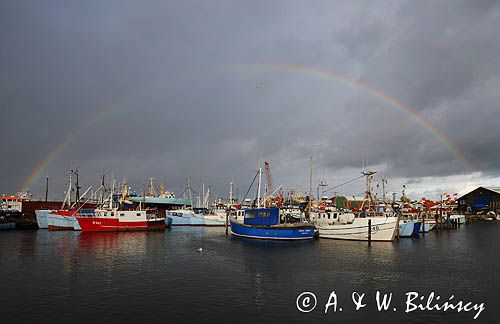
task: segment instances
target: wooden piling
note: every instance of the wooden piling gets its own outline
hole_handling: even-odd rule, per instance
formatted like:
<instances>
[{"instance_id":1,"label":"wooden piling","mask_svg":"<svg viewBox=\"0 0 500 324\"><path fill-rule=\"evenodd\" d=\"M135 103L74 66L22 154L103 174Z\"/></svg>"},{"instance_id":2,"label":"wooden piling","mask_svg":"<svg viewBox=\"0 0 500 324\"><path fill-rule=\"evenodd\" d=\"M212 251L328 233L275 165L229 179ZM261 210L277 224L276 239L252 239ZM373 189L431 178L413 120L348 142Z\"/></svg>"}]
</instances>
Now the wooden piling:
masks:
<instances>
[{"instance_id":1,"label":"wooden piling","mask_svg":"<svg viewBox=\"0 0 500 324\"><path fill-rule=\"evenodd\" d=\"M228 234L228 228L229 224L228 226L229 221L228 220L229 216L229 212L230 212L228 208L226 211L225 231L226 237Z\"/></svg>"},{"instance_id":2,"label":"wooden piling","mask_svg":"<svg viewBox=\"0 0 500 324\"><path fill-rule=\"evenodd\" d=\"M422 213L422 236L425 237L425 215L426 214Z\"/></svg>"},{"instance_id":3,"label":"wooden piling","mask_svg":"<svg viewBox=\"0 0 500 324\"><path fill-rule=\"evenodd\" d=\"M371 246L371 219L368 219L368 246Z\"/></svg>"},{"instance_id":4,"label":"wooden piling","mask_svg":"<svg viewBox=\"0 0 500 324\"><path fill-rule=\"evenodd\" d=\"M397 238L399 242L400 239L400 226L399 228L400 217L398 213L397 220L397 225L396 223L397 229Z\"/></svg>"}]
</instances>

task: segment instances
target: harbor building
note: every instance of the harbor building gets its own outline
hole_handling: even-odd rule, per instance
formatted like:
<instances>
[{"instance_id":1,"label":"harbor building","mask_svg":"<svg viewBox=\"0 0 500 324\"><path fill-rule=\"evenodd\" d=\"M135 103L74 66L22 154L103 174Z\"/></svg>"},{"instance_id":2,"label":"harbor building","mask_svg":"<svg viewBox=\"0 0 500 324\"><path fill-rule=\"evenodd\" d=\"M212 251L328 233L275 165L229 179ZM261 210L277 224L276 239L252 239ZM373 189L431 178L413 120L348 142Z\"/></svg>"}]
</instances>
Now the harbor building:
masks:
<instances>
[{"instance_id":1,"label":"harbor building","mask_svg":"<svg viewBox=\"0 0 500 324\"><path fill-rule=\"evenodd\" d=\"M492 211L496 212L500 211L500 187L483 187L481 186L460 197L457 201L458 205L458 210L463 212Z\"/></svg>"}]
</instances>

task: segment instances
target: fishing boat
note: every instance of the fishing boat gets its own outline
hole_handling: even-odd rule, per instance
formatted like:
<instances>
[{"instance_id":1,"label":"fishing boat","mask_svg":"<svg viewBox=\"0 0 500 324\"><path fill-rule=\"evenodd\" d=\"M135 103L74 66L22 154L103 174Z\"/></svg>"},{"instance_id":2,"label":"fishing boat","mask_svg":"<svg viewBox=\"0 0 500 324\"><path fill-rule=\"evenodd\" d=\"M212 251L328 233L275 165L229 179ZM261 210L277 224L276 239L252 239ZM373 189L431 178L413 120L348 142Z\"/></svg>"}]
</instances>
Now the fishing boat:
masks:
<instances>
[{"instance_id":1,"label":"fishing boat","mask_svg":"<svg viewBox=\"0 0 500 324\"><path fill-rule=\"evenodd\" d=\"M362 175L366 177L366 194L361 202L359 214L357 216L352 212L337 209L335 206L327 206L324 204L323 210L313 211L310 212L310 218L317 227L320 238L336 239L340 240L371 241L389 242L394 240L396 236L399 222L399 218L395 216L393 212L388 210L384 197L382 202L376 203L371 194L374 171L363 170Z\"/></svg>"},{"instance_id":2,"label":"fishing boat","mask_svg":"<svg viewBox=\"0 0 500 324\"><path fill-rule=\"evenodd\" d=\"M316 234L316 229L313 224L305 222L283 223L280 220L280 207L261 208L261 197L260 193L261 189L262 173L260 162L256 177L258 176L258 183L256 203L257 207L253 208L245 209L236 214L243 213L243 222L240 217L231 216L230 220L231 232L233 236L253 239L274 240L306 240L313 239Z\"/></svg>"},{"instance_id":3,"label":"fishing boat","mask_svg":"<svg viewBox=\"0 0 500 324\"><path fill-rule=\"evenodd\" d=\"M425 230L425 233L427 233L431 231L435 228L436 224L436 221L431 219L426 219L424 220L424 224L420 229L420 233L423 233Z\"/></svg>"},{"instance_id":4,"label":"fishing boat","mask_svg":"<svg viewBox=\"0 0 500 324\"><path fill-rule=\"evenodd\" d=\"M255 239L276 240L303 240L314 239L316 231L315 226L309 223L302 222L298 223L280 223L279 208L275 207L273 208L260 208L244 210L244 218L243 222L239 221L234 217L230 218L231 232L233 236Z\"/></svg>"},{"instance_id":5,"label":"fishing boat","mask_svg":"<svg viewBox=\"0 0 500 324\"><path fill-rule=\"evenodd\" d=\"M0 205L0 230L16 229L16 224L22 215L22 207L23 201L28 200L28 193L19 193L15 196L3 195Z\"/></svg>"},{"instance_id":6,"label":"fishing boat","mask_svg":"<svg viewBox=\"0 0 500 324\"><path fill-rule=\"evenodd\" d=\"M166 221L167 226L205 226L206 224L205 219L200 214L196 214L193 210L187 209L179 209L177 210L169 210L165 212L167 216Z\"/></svg>"},{"instance_id":7,"label":"fishing boat","mask_svg":"<svg viewBox=\"0 0 500 324\"><path fill-rule=\"evenodd\" d=\"M209 186L206 194L204 191L203 208L196 208L194 210L185 205L182 209L166 210L166 225L170 227L171 226L226 226L226 212L224 206L221 204L215 204L215 208L211 208L210 203L210 188ZM188 179L186 191L183 191L188 193L188 201L191 201L190 206L192 206L192 190Z\"/></svg>"},{"instance_id":8,"label":"fishing boat","mask_svg":"<svg viewBox=\"0 0 500 324\"><path fill-rule=\"evenodd\" d=\"M400 219L399 230L399 236L402 237L407 237L418 236L419 233L421 228L421 222L416 220L406 219L402 219L401 221Z\"/></svg>"},{"instance_id":9,"label":"fishing boat","mask_svg":"<svg viewBox=\"0 0 500 324\"><path fill-rule=\"evenodd\" d=\"M455 221L459 224L464 225L462 224L466 224L466 217L465 215L457 214L453 214L449 216L449 220L451 221Z\"/></svg>"},{"instance_id":10,"label":"fishing boat","mask_svg":"<svg viewBox=\"0 0 500 324\"><path fill-rule=\"evenodd\" d=\"M154 211L142 209L142 204L139 204L138 210L124 210L116 207L114 199L115 195L115 181L113 178L112 187L110 191L109 198L105 200L103 195L101 195L100 202L100 208L95 209L92 213L80 213L75 216L80 227L83 232L100 232L123 231L133 231L160 230L165 228L165 217L160 216L160 214ZM104 179L101 185L101 192L104 193Z\"/></svg>"},{"instance_id":11,"label":"fishing boat","mask_svg":"<svg viewBox=\"0 0 500 324\"><path fill-rule=\"evenodd\" d=\"M80 199L86 195L92 187L89 187L80 197L79 190L80 188L78 182L78 170L72 170L69 176L69 183L61 209L49 211L45 213L47 217L47 228L50 230L82 230L76 217L80 215L81 208L86 204L81 202ZM76 175L75 192L75 202L71 205L72 179L72 174ZM43 211L40 213L42 226L44 220ZM38 215L36 210L37 220L38 223Z\"/></svg>"},{"instance_id":12,"label":"fishing boat","mask_svg":"<svg viewBox=\"0 0 500 324\"><path fill-rule=\"evenodd\" d=\"M192 210L188 209L178 209L176 210L170 210L166 211L166 225L169 226L225 226L226 222L225 219L225 215L217 214L209 212L203 213L196 213Z\"/></svg>"},{"instance_id":13,"label":"fishing boat","mask_svg":"<svg viewBox=\"0 0 500 324\"><path fill-rule=\"evenodd\" d=\"M48 212L47 217L47 226L49 230L81 230L81 229L76 221L76 215L78 215L78 210L62 209L60 210L56 210ZM76 222L76 227L74 226Z\"/></svg>"},{"instance_id":14,"label":"fishing boat","mask_svg":"<svg viewBox=\"0 0 500 324\"><path fill-rule=\"evenodd\" d=\"M203 219L205 224L203 225L208 226L225 226L226 224L226 217L225 212L223 213L213 213L209 212L209 213L201 215Z\"/></svg>"},{"instance_id":15,"label":"fishing boat","mask_svg":"<svg viewBox=\"0 0 500 324\"><path fill-rule=\"evenodd\" d=\"M394 240L397 233L398 221L398 217L389 215L383 216L355 217L354 213L347 213L328 209L323 212L316 213L312 218L318 230L320 238L345 240L368 241L369 234L372 241L385 241L389 242Z\"/></svg>"},{"instance_id":16,"label":"fishing boat","mask_svg":"<svg viewBox=\"0 0 500 324\"><path fill-rule=\"evenodd\" d=\"M16 224L14 221L10 220L3 215L1 216L0 217L0 230L6 230L15 229L16 225Z\"/></svg>"},{"instance_id":17,"label":"fishing boat","mask_svg":"<svg viewBox=\"0 0 500 324\"><path fill-rule=\"evenodd\" d=\"M55 210L35 210L35 212L37 223L39 229L48 229L48 217L50 213L54 211Z\"/></svg>"},{"instance_id":18,"label":"fishing boat","mask_svg":"<svg viewBox=\"0 0 500 324\"><path fill-rule=\"evenodd\" d=\"M93 216L87 216L77 215L76 218L82 231L87 232L123 231L160 230L165 228L165 218L158 216L155 214L149 214L144 210L120 210L117 208L111 208L107 209L96 209Z\"/></svg>"}]
</instances>

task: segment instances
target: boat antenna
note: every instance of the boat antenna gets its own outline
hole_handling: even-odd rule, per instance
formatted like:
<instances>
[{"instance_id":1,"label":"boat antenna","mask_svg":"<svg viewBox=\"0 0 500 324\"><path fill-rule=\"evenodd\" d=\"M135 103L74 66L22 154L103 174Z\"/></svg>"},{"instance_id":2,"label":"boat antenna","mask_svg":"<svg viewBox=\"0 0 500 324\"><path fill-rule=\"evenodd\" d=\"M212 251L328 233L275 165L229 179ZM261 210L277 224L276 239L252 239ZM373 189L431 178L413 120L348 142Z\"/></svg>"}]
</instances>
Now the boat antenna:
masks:
<instances>
[{"instance_id":1,"label":"boat antenna","mask_svg":"<svg viewBox=\"0 0 500 324\"><path fill-rule=\"evenodd\" d=\"M75 201L77 206L79 207L80 203L80 196L79 175L77 167L76 169L70 170L71 173L75 175L76 179L75 188L76 189L75 194Z\"/></svg>"},{"instance_id":2,"label":"boat antenna","mask_svg":"<svg viewBox=\"0 0 500 324\"><path fill-rule=\"evenodd\" d=\"M383 197L383 201L385 205L386 196L386 192L385 187L387 183L387 178L386 180L385 175L382 179L382 183Z\"/></svg>"},{"instance_id":3,"label":"boat antenna","mask_svg":"<svg viewBox=\"0 0 500 324\"><path fill-rule=\"evenodd\" d=\"M249 187L242 200L242 203L246 200L247 196L251 189L255 181L259 174L259 172L257 171Z\"/></svg>"},{"instance_id":4,"label":"boat antenna","mask_svg":"<svg viewBox=\"0 0 500 324\"><path fill-rule=\"evenodd\" d=\"M347 181L338 185L331 187L323 191L323 193L325 193L340 187L355 181L364 177L366 176L363 173L362 175L355 178Z\"/></svg>"},{"instance_id":5,"label":"boat antenna","mask_svg":"<svg viewBox=\"0 0 500 324\"><path fill-rule=\"evenodd\" d=\"M324 192L324 188L328 186L328 183L326 179L326 168L323 175L320 175L320 181L318 186L320 190L319 196L319 200L322 201Z\"/></svg>"},{"instance_id":6,"label":"boat antenna","mask_svg":"<svg viewBox=\"0 0 500 324\"><path fill-rule=\"evenodd\" d=\"M190 179L189 176L186 180L187 182L187 186L188 190L189 198L191 205L191 209L193 206L192 191L190 183Z\"/></svg>"},{"instance_id":7,"label":"boat antenna","mask_svg":"<svg viewBox=\"0 0 500 324\"><path fill-rule=\"evenodd\" d=\"M259 177L258 182L257 199L257 208L260 208L260 200L261 188L262 176L262 172L261 161L259 161L259 166L258 171Z\"/></svg>"},{"instance_id":8,"label":"boat antenna","mask_svg":"<svg viewBox=\"0 0 500 324\"><path fill-rule=\"evenodd\" d=\"M61 209L64 209L67 204L69 208L70 204L71 206L71 198L72 182L72 178L71 171L69 175L69 180L68 189L67 189L63 203L61 207Z\"/></svg>"},{"instance_id":9,"label":"boat antenna","mask_svg":"<svg viewBox=\"0 0 500 324\"><path fill-rule=\"evenodd\" d=\"M370 209L370 203L374 202L373 201L373 198L371 193L372 189L372 187L373 175L377 173L376 171L364 170L361 172L363 176L366 176L366 192L365 190L366 195L369 199L368 204L368 209Z\"/></svg>"},{"instance_id":10,"label":"boat antenna","mask_svg":"<svg viewBox=\"0 0 500 324\"><path fill-rule=\"evenodd\" d=\"M115 180L114 175L112 181L112 186L110 196L109 200L110 199L110 208L112 211L113 207L113 199L115 188Z\"/></svg>"},{"instance_id":11,"label":"boat antenna","mask_svg":"<svg viewBox=\"0 0 500 324\"><path fill-rule=\"evenodd\" d=\"M49 177L47 172L46 177L46 183L45 198L45 202L49 201L48 200L49 183Z\"/></svg>"},{"instance_id":12,"label":"boat antenna","mask_svg":"<svg viewBox=\"0 0 500 324\"><path fill-rule=\"evenodd\" d=\"M313 158L311 155L310 160L310 165L309 184L309 195L308 208L307 215L309 219L312 202L312 185L313 167Z\"/></svg>"}]
</instances>

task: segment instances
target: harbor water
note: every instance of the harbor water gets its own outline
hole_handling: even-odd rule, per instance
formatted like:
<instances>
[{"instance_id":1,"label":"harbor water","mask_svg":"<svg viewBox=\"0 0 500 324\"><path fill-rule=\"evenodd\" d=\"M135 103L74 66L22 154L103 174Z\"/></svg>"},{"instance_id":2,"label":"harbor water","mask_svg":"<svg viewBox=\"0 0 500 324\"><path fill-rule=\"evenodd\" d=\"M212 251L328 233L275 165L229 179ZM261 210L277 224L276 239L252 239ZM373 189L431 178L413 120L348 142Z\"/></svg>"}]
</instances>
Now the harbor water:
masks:
<instances>
[{"instance_id":1,"label":"harbor water","mask_svg":"<svg viewBox=\"0 0 500 324\"><path fill-rule=\"evenodd\" d=\"M403 321L410 323L436 322L453 323L498 323L500 294L500 234L500 222L478 222L453 230L429 233L420 238L403 239L390 243L373 243L370 248L365 242L318 240L298 242L271 242L227 237L224 228L171 228L164 232L102 233L31 231L5 231L0 233L0 314L2 323L39 322L49 323L66 322L75 323L112 322L239 322L248 323L279 322L399 323ZM474 322L475 311L405 311L406 294L414 291L427 298L432 291L446 301L453 294L453 301L484 303L485 308ZM297 297L304 292L313 292L317 299L317 308L307 313L297 310ZM375 300L376 291L393 294L389 311L378 311ZM356 311L352 293L365 294L364 302L366 306ZM333 291L338 301L336 312L331 306L325 315L325 305Z\"/></svg>"}]
</instances>

